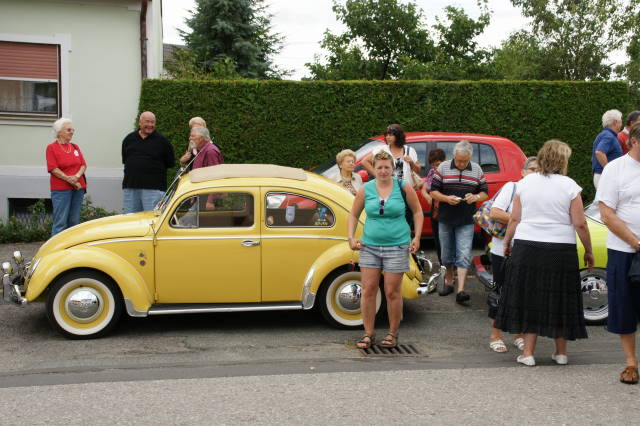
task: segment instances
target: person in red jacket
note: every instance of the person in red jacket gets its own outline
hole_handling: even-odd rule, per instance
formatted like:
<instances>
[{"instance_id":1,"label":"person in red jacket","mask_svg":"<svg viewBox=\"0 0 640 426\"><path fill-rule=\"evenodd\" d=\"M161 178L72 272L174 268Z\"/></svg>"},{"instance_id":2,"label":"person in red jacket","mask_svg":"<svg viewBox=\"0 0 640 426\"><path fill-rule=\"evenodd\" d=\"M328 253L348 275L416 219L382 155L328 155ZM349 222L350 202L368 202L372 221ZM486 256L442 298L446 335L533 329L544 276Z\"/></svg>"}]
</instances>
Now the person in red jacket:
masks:
<instances>
[{"instance_id":1,"label":"person in red jacket","mask_svg":"<svg viewBox=\"0 0 640 426\"><path fill-rule=\"evenodd\" d=\"M86 180L84 174L86 170L86 163L78 146L71 142L74 132L71 120L66 118L61 118L52 124L56 140L47 146L46 151L47 170L50 174L51 198L53 206L53 219L52 236L79 223L80 212L86 188Z\"/></svg>"},{"instance_id":2,"label":"person in red jacket","mask_svg":"<svg viewBox=\"0 0 640 426\"><path fill-rule=\"evenodd\" d=\"M620 143L622 149L623 155L629 152L629 148L627 144L629 137L629 132L631 128L635 123L640 122L640 111L633 111L627 115L626 124L622 131L618 133L617 137Z\"/></svg>"}]
</instances>

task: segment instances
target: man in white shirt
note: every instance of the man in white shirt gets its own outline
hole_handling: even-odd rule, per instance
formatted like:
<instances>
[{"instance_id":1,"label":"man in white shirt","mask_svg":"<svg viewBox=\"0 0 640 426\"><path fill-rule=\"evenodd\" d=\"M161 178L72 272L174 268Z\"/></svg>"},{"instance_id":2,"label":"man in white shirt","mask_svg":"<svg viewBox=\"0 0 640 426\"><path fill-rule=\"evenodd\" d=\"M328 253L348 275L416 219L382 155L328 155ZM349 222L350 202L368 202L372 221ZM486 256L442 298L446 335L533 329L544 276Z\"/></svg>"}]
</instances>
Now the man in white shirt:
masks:
<instances>
[{"instance_id":1,"label":"man in white shirt","mask_svg":"<svg viewBox=\"0 0 640 426\"><path fill-rule=\"evenodd\" d=\"M627 278L633 256L640 250L640 189L640 122L631 127L629 138L629 153L612 161L604 168L596 195L596 200L599 204L602 220L609 230L607 241L608 257L607 269L609 314L606 328L611 332L619 334L626 359L626 367L620 375L620 381L629 384L638 384L638 365L636 351L636 336L637 324L640 319L640 285L634 285Z\"/></svg>"}]
</instances>

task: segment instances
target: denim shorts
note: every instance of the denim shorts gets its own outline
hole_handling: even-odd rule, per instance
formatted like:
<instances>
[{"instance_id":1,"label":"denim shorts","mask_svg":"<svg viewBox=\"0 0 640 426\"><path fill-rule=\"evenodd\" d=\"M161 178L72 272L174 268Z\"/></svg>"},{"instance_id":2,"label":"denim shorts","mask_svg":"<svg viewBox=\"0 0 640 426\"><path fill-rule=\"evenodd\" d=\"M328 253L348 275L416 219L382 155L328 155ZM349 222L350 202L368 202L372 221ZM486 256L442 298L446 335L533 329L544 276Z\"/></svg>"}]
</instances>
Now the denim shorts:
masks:
<instances>
[{"instance_id":1,"label":"denim shorts","mask_svg":"<svg viewBox=\"0 0 640 426\"><path fill-rule=\"evenodd\" d=\"M608 299L609 314L607 321L607 331L618 334L627 334L637 332L637 325L640 318L640 285L631 284L628 278L628 274L634 254L611 249L608 249L607 275Z\"/></svg>"},{"instance_id":2,"label":"denim shorts","mask_svg":"<svg viewBox=\"0 0 640 426\"><path fill-rule=\"evenodd\" d=\"M442 253L442 262L446 267L454 265L459 268L468 269L471 265L472 246L474 231L474 224L467 224L455 226L439 222L439 236Z\"/></svg>"},{"instance_id":3,"label":"denim shorts","mask_svg":"<svg viewBox=\"0 0 640 426\"><path fill-rule=\"evenodd\" d=\"M360 251L359 258L359 263L360 267L375 268L380 269L390 273L403 273L409 271L409 244L397 246L363 246Z\"/></svg>"}]
</instances>

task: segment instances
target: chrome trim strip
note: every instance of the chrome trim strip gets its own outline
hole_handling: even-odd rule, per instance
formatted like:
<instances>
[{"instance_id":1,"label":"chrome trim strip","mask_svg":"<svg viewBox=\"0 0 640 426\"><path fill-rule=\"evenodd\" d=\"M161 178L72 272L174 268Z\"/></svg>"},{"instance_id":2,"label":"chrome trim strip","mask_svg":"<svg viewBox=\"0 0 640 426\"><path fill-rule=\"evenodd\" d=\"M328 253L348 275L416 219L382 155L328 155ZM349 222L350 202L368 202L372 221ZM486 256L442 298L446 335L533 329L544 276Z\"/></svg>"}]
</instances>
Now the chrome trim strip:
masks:
<instances>
[{"instance_id":1,"label":"chrome trim strip","mask_svg":"<svg viewBox=\"0 0 640 426\"><path fill-rule=\"evenodd\" d=\"M135 308L131 300L127 298L124 298L125 305L128 315L132 317L147 317L149 312L145 311L140 311L136 309Z\"/></svg>"},{"instance_id":2,"label":"chrome trim strip","mask_svg":"<svg viewBox=\"0 0 640 426\"><path fill-rule=\"evenodd\" d=\"M233 312L266 311L299 310L303 309L302 305L298 302L293 302L288 304L271 304L262 306L259 304L218 304L202 305L195 307L186 307L189 305L183 305L177 304L175 308L170 305L156 307L151 307L148 312L149 316L156 315L183 314L196 313L210 313Z\"/></svg>"},{"instance_id":3,"label":"chrome trim strip","mask_svg":"<svg viewBox=\"0 0 640 426\"><path fill-rule=\"evenodd\" d=\"M90 246L113 243L118 242L127 242L148 241L153 241L153 238L146 237L144 238L134 238L116 239L106 240L89 243L87 244Z\"/></svg>"},{"instance_id":4,"label":"chrome trim strip","mask_svg":"<svg viewBox=\"0 0 640 426\"><path fill-rule=\"evenodd\" d=\"M324 240L347 241L349 240L347 238L337 237L323 237L315 236L295 235L273 236L243 236L186 236L164 237L158 237L157 240L210 240L247 239L286 239L311 239Z\"/></svg>"},{"instance_id":5,"label":"chrome trim strip","mask_svg":"<svg viewBox=\"0 0 640 426\"><path fill-rule=\"evenodd\" d=\"M315 294L311 292L311 286L315 272L315 268L311 267L308 272L304 282L302 293L302 309L307 310L312 309L314 304L315 298Z\"/></svg>"}]
</instances>

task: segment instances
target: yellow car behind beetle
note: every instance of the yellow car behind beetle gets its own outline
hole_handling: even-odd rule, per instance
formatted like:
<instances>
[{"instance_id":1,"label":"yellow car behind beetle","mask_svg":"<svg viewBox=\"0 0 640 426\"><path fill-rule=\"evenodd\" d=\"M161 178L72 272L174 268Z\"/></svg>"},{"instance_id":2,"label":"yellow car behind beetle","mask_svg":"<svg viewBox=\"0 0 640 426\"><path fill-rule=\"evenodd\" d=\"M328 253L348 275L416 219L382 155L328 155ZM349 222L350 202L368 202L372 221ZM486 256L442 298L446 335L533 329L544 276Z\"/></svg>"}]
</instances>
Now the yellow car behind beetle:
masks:
<instances>
[{"instance_id":1,"label":"yellow car behind beetle","mask_svg":"<svg viewBox=\"0 0 640 426\"><path fill-rule=\"evenodd\" d=\"M350 250L346 238L347 220L353 196L334 183L315 174L298 169L269 165L232 165L228 164L198 169L176 178L154 211L114 216L83 223L54 236L41 247L31 262L25 262L17 252L13 262L3 262L3 300L19 304L45 300L47 315L56 329L68 338L92 338L105 334L114 326L123 311L134 317L169 314L273 310L305 310L317 307L329 323L340 328L361 326L360 299L360 272L357 266L357 254ZM426 294L441 277L439 272L428 277L431 265L423 256L413 257L410 270L403 278L402 297L416 298ZM377 308L381 311L383 299L379 293Z\"/></svg>"}]
</instances>

